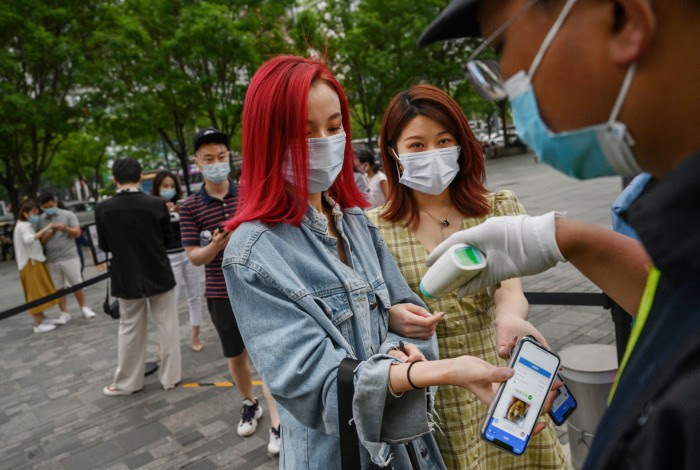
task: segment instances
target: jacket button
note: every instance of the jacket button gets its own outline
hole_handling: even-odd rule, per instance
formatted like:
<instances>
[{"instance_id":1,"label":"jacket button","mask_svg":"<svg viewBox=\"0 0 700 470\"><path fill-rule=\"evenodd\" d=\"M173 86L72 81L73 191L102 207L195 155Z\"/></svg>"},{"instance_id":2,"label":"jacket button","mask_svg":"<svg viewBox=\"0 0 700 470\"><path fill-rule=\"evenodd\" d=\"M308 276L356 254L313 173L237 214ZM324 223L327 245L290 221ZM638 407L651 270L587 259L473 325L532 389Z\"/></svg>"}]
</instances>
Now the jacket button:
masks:
<instances>
[{"instance_id":1,"label":"jacket button","mask_svg":"<svg viewBox=\"0 0 700 470\"><path fill-rule=\"evenodd\" d=\"M421 456L424 458L426 458L428 453L428 449L425 447L424 446L421 450Z\"/></svg>"},{"instance_id":2,"label":"jacket button","mask_svg":"<svg viewBox=\"0 0 700 470\"><path fill-rule=\"evenodd\" d=\"M373 303L372 301L369 305L370 310L374 310L377 306L377 302L375 300Z\"/></svg>"}]
</instances>

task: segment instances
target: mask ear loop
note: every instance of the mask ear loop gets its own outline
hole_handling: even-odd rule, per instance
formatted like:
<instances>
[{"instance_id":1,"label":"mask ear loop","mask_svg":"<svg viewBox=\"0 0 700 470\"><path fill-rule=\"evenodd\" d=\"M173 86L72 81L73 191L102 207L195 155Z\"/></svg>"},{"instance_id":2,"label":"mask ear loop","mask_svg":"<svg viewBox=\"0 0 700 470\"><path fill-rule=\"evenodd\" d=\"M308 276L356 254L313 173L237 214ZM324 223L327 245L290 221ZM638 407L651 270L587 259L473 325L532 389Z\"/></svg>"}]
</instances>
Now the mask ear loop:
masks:
<instances>
[{"instance_id":1,"label":"mask ear loop","mask_svg":"<svg viewBox=\"0 0 700 470\"><path fill-rule=\"evenodd\" d=\"M539 50L532 63L528 72L528 76L531 80L542 59L544 54L561 28L563 23L576 2L576 0L568 0L557 19L546 36Z\"/></svg>"},{"instance_id":2,"label":"mask ear loop","mask_svg":"<svg viewBox=\"0 0 700 470\"><path fill-rule=\"evenodd\" d=\"M399 178L402 176L402 173L399 165L400 159L399 155L397 153L392 146L390 148L395 157L395 163L397 170L397 171Z\"/></svg>"},{"instance_id":3,"label":"mask ear loop","mask_svg":"<svg viewBox=\"0 0 700 470\"><path fill-rule=\"evenodd\" d=\"M627 71L621 87L617 98L608 121L609 124L612 124L617 118L621 110L621 108L628 93L631 86L632 81L637 69L638 64L634 61L629 67Z\"/></svg>"}]
</instances>

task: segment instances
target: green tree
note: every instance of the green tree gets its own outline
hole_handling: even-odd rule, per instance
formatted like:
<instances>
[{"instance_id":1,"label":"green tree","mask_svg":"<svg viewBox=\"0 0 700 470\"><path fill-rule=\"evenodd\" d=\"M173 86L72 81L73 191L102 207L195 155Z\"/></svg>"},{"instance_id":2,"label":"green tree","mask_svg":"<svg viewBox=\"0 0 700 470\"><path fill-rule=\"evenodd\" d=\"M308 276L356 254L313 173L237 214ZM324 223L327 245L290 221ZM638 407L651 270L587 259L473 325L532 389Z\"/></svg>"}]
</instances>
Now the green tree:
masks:
<instances>
[{"instance_id":1,"label":"green tree","mask_svg":"<svg viewBox=\"0 0 700 470\"><path fill-rule=\"evenodd\" d=\"M50 5L40 0L5 0L0 5L0 83L0 182L6 190L16 211L22 197L36 195L42 174L47 170L68 134L80 127L81 117L80 89L85 85L83 73L88 65L85 46L96 26L100 6L98 2L84 2L76 0L56 0Z\"/></svg>"},{"instance_id":2,"label":"green tree","mask_svg":"<svg viewBox=\"0 0 700 470\"><path fill-rule=\"evenodd\" d=\"M448 2L444 0L429 0L412 3L408 9L404 0L330 0L325 2L307 6L303 14L298 15L297 40L298 47L306 42L319 51L327 51L329 60L341 81L348 96L352 118L362 128L364 136L371 142L378 129L380 120L389 101L394 94L417 83L425 82L433 84L452 94L456 93L458 85L465 80L461 66L471 50L469 41L455 41L433 45L427 48L418 48L416 42L422 31Z\"/></svg>"}]
</instances>

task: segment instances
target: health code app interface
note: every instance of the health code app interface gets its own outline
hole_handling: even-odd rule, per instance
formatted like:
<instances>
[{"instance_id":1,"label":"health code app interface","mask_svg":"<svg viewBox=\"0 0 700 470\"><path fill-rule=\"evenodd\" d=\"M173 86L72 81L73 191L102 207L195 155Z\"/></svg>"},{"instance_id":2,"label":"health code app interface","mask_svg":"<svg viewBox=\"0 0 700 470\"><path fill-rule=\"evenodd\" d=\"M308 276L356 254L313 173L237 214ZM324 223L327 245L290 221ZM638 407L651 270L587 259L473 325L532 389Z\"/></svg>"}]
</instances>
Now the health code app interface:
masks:
<instances>
[{"instance_id":1,"label":"health code app interface","mask_svg":"<svg viewBox=\"0 0 700 470\"><path fill-rule=\"evenodd\" d=\"M524 450L538 416L541 407L549 390L552 379L559 365L558 357L548 353L530 342L525 342L513 367L515 374L506 384L485 433L485 438L492 442L497 440L511 447L514 453L521 454Z\"/></svg>"}]
</instances>

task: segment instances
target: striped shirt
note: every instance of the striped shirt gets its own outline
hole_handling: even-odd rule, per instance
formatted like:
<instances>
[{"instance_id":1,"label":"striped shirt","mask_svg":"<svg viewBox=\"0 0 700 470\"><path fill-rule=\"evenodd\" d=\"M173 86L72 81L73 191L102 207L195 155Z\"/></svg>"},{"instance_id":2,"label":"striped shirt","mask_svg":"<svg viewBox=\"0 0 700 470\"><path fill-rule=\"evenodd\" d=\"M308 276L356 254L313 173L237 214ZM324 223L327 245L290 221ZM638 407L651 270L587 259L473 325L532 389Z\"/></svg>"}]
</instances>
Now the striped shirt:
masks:
<instances>
[{"instance_id":1,"label":"striped shirt","mask_svg":"<svg viewBox=\"0 0 700 470\"><path fill-rule=\"evenodd\" d=\"M238 196L237 184L230 180L229 191L222 200L211 197L205 190L204 184L198 192L193 194L181 203L179 212L182 246L205 246L211 242L212 236L217 227L222 226L233 216L236 211ZM205 297L210 298L229 298L222 269L223 249L214 259L205 265L206 281Z\"/></svg>"}]
</instances>

